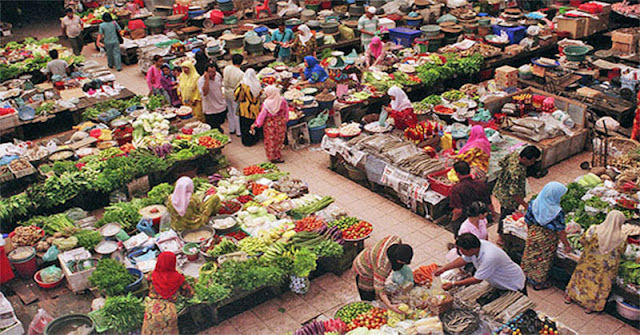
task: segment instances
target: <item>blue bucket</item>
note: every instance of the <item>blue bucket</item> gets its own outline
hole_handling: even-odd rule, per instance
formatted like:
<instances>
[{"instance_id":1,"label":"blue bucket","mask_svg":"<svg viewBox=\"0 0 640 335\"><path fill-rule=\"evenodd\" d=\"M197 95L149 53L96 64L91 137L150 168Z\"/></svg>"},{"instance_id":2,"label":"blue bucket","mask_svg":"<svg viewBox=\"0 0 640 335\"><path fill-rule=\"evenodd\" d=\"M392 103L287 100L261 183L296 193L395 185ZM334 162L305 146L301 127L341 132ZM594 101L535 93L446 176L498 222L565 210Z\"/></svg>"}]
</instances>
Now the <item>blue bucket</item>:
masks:
<instances>
[{"instance_id":1,"label":"blue bucket","mask_svg":"<svg viewBox=\"0 0 640 335\"><path fill-rule=\"evenodd\" d=\"M140 288L143 276L143 273L139 270L135 268L127 268L127 269L129 273L137 278L134 282L130 284L125 287L125 292L133 292L139 289Z\"/></svg>"},{"instance_id":2,"label":"blue bucket","mask_svg":"<svg viewBox=\"0 0 640 335\"><path fill-rule=\"evenodd\" d=\"M309 127L309 131L311 143L312 143L316 144L321 142L323 137L325 133L324 131L326 128L326 124L321 126L315 127Z\"/></svg>"}]
</instances>

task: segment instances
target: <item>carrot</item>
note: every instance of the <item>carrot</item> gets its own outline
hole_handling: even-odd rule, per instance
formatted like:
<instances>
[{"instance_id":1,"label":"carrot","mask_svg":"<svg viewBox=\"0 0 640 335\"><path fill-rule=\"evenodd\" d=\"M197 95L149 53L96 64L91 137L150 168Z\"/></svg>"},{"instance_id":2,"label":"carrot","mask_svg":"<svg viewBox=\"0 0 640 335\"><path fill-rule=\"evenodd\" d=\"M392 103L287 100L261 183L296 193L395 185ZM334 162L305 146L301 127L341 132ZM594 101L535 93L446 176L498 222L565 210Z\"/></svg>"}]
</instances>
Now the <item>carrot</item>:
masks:
<instances>
[{"instance_id":1,"label":"carrot","mask_svg":"<svg viewBox=\"0 0 640 335\"><path fill-rule=\"evenodd\" d=\"M434 271L439 267L435 264L431 264L427 266L422 266L415 270L414 271L413 276L414 274L414 281L419 285L423 285L433 280L433 271Z\"/></svg>"}]
</instances>

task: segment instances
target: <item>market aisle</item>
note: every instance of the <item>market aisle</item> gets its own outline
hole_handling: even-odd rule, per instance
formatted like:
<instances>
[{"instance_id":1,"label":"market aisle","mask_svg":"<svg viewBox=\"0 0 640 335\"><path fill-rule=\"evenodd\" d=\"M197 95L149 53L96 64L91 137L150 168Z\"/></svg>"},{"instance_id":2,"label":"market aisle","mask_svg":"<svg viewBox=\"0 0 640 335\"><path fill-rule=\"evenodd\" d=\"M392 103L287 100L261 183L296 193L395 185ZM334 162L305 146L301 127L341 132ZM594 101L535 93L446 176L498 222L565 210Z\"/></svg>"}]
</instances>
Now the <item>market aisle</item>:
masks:
<instances>
[{"instance_id":1,"label":"market aisle","mask_svg":"<svg viewBox=\"0 0 640 335\"><path fill-rule=\"evenodd\" d=\"M395 234L414 247L415 253L412 267L434 263L442 264L447 251L446 244L454 240L451 233L402 207L329 170L329 157L317 146L296 151L285 150L283 156L285 163L281 165L282 170L290 172L292 176L303 180L309 184L311 192L335 197L337 204L346 209L350 214L367 220L374 225L374 231L367 243L378 240L390 234ZM346 303L358 300L353 271L349 270L339 277L332 274L327 274L312 281L311 290L302 298L288 291L281 298L272 300L207 330L202 334L280 334L297 329L301 323L321 314L332 316L338 308ZM586 315L580 306L563 304L563 292L555 288L538 292L529 287L529 295L537 303L540 310L554 316L581 334L589 335L612 334L620 335L640 334L637 330L608 315ZM583 174L578 164L591 160L591 153L585 152L550 168L548 175L541 179L528 178L532 194L538 193L547 182L554 180L566 184ZM262 144L247 148L241 145L239 138L233 137L231 142L224 150L232 166L239 168L266 161ZM121 72L114 72L119 81L135 93L147 95L148 90L144 78L136 65L124 67ZM95 50L90 46L83 49L83 55L103 63L107 62L103 57L93 57ZM495 242L497 225L490 227L490 239Z\"/></svg>"}]
</instances>

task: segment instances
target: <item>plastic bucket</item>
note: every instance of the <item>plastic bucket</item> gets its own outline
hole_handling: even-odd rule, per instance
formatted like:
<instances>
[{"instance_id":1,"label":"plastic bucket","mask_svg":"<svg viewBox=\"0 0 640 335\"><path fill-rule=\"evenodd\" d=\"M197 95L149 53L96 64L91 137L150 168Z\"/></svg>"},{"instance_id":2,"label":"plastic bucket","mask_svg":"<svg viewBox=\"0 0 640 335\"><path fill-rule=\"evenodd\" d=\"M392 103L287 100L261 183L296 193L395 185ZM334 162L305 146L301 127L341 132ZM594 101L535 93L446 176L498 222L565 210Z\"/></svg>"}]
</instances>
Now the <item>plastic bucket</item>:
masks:
<instances>
[{"instance_id":1,"label":"plastic bucket","mask_svg":"<svg viewBox=\"0 0 640 335\"><path fill-rule=\"evenodd\" d=\"M322 126L315 127L311 127L309 128L309 132L311 143L312 143L316 144L321 142L323 137L325 133L324 131L326 127L326 125L322 125Z\"/></svg>"},{"instance_id":2,"label":"plastic bucket","mask_svg":"<svg viewBox=\"0 0 640 335\"><path fill-rule=\"evenodd\" d=\"M9 261L13 264L14 268L19 276L23 278L30 278L36 273L37 269L37 264L35 256L36 254L35 248L28 246L19 247L14 250L8 255Z\"/></svg>"},{"instance_id":3,"label":"plastic bucket","mask_svg":"<svg viewBox=\"0 0 640 335\"><path fill-rule=\"evenodd\" d=\"M186 243L183 248L183 253L188 257L186 258L190 261L194 261L198 259L199 252L199 248L198 244L194 243ZM191 248L192 249L195 248L196 250L194 253L190 252Z\"/></svg>"}]
</instances>

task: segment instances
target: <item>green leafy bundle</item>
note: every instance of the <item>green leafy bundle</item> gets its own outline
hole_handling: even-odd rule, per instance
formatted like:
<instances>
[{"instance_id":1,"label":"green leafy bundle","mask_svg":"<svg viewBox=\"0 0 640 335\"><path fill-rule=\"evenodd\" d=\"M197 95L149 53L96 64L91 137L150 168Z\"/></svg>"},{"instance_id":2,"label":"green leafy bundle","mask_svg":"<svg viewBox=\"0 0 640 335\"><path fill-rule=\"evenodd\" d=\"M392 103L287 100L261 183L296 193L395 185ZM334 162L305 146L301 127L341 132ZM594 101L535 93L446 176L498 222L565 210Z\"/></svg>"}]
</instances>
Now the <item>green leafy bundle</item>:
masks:
<instances>
[{"instance_id":1,"label":"green leafy bundle","mask_svg":"<svg viewBox=\"0 0 640 335\"><path fill-rule=\"evenodd\" d=\"M145 207L146 203L144 199L135 198L128 202L113 203L109 206L105 208L104 216L95 225L100 228L106 224L114 222L119 223L124 230L128 232L133 231L141 218L139 210Z\"/></svg>"},{"instance_id":2,"label":"green leafy bundle","mask_svg":"<svg viewBox=\"0 0 640 335\"><path fill-rule=\"evenodd\" d=\"M93 230L84 230L84 229L75 233L74 235L78 240L78 246L83 247L88 250L92 250L102 239L100 232Z\"/></svg>"},{"instance_id":3,"label":"green leafy bundle","mask_svg":"<svg viewBox=\"0 0 640 335\"><path fill-rule=\"evenodd\" d=\"M214 274L215 282L235 290L240 290L251 291L261 287L272 286L278 286L284 281L285 273L279 268L269 266L261 263L254 258L244 261L228 261L224 262L218 271Z\"/></svg>"},{"instance_id":4,"label":"green leafy bundle","mask_svg":"<svg viewBox=\"0 0 640 335\"><path fill-rule=\"evenodd\" d=\"M337 257L341 256L344 252L343 246L336 242L332 240L323 240L315 247L311 250L320 258L327 257Z\"/></svg>"},{"instance_id":5,"label":"green leafy bundle","mask_svg":"<svg viewBox=\"0 0 640 335\"><path fill-rule=\"evenodd\" d=\"M560 204L564 212L564 213L568 213L573 212L580 208L584 207L584 203L581 199L587 191L576 182L572 182L567 185L567 191L561 199Z\"/></svg>"},{"instance_id":6,"label":"green leafy bundle","mask_svg":"<svg viewBox=\"0 0 640 335\"><path fill-rule=\"evenodd\" d=\"M640 285L640 263L633 261L628 260L624 260L620 263L619 270L619 275L626 283L630 283L636 285Z\"/></svg>"},{"instance_id":7,"label":"green leafy bundle","mask_svg":"<svg viewBox=\"0 0 640 335\"><path fill-rule=\"evenodd\" d=\"M147 198L144 200L147 205L164 204L168 198L172 193L175 187L167 183L161 183L152 188L147 194Z\"/></svg>"},{"instance_id":8,"label":"green leafy bundle","mask_svg":"<svg viewBox=\"0 0 640 335\"><path fill-rule=\"evenodd\" d=\"M123 334L129 331L138 329L142 326L144 318L145 307L141 298L137 298L130 293L125 296L110 296L106 298L105 305L100 311L105 318L110 329L115 331L116 333Z\"/></svg>"},{"instance_id":9,"label":"green leafy bundle","mask_svg":"<svg viewBox=\"0 0 640 335\"><path fill-rule=\"evenodd\" d=\"M316 259L317 261L317 255L307 248L302 248L294 253L294 257L292 273L298 277L308 277L311 271L315 270L317 266Z\"/></svg>"},{"instance_id":10,"label":"green leafy bundle","mask_svg":"<svg viewBox=\"0 0 640 335\"><path fill-rule=\"evenodd\" d=\"M193 304L204 303L213 304L217 302L225 299L229 297L231 293L231 289L220 284L216 283L208 283L198 282L194 287L194 297L188 302Z\"/></svg>"},{"instance_id":11,"label":"green leafy bundle","mask_svg":"<svg viewBox=\"0 0 640 335\"><path fill-rule=\"evenodd\" d=\"M99 260L95 270L88 279L91 284L97 286L99 290L108 296L113 296L123 294L126 286L134 282L136 278L130 274L124 265L118 261L113 259L103 259Z\"/></svg>"}]
</instances>

